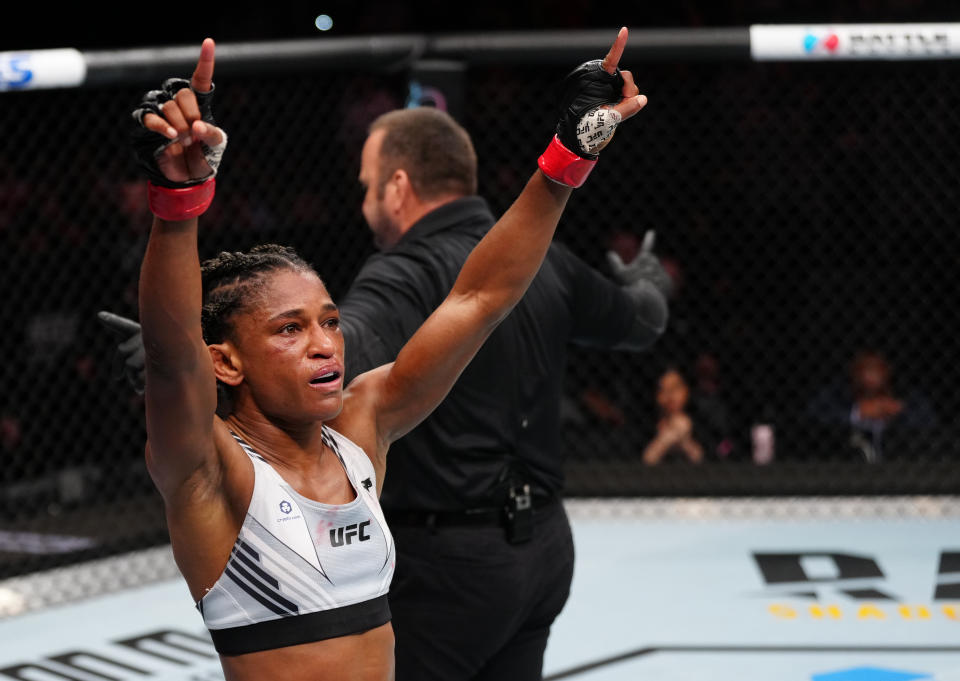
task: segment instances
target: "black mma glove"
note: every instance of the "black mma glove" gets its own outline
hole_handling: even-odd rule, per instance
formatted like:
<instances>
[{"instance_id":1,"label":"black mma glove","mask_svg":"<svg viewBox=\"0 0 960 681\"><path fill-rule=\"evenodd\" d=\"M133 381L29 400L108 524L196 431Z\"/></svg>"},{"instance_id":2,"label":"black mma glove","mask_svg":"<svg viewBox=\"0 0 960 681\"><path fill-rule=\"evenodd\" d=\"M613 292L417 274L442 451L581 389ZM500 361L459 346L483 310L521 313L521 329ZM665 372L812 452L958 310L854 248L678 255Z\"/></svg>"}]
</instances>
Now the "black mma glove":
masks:
<instances>
[{"instance_id":1,"label":"black mma glove","mask_svg":"<svg viewBox=\"0 0 960 681\"><path fill-rule=\"evenodd\" d=\"M166 220L182 220L198 216L208 208L213 198L215 187L214 179L220 164L227 142L227 135L221 128L222 142L212 147L199 140L204 158L212 170L206 177L193 179L183 182L174 182L168 179L159 168L157 159L171 143L178 142L146 128L143 123L144 116L151 112L163 118L162 105L175 98L176 93L183 88L190 88L190 81L180 78L170 78L163 82L161 89L147 92L138 106L132 113L134 123L131 139L138 166L148 179L150 207L155 214ZM194 91L203 122L216 127L211 107L214 88L211 84L210 92L202 93Z\"/></svg>"},{"instance_id":2,"label":"black mma glove","mask_svg":"<svg viewBox=\"0 0 960 681\"><path fill-rule=\"evenodd\" d=\"M602 68L602 60L592 60L582 64L569 73L564 80L559 119L554 137L547 149L540 158L538 164L543 172L554 181L576 188L583 184L596 162L599 152L609 140L622 117L615 109L605 107L619 101L625 82L618 68L612 75Z\"/></svg>"},{"instance_id":3,"label":"black mma glove","mask_svg":"<svg viewBox=\"0 0 960 681\"><path fill-rule=\"evenodd\" d=\"M162 105L174 98L179 89L190 88L190 81L182 78L169 78L162 84L161 89L148 91L132 114L135 123L131 137L138 166L152 184L172 188L190 187L204 182L216 174L226 145L226 133L222 143L214 148L200 142L204 156L212 171L207 177L192 180L182 183L173 182L164 176L158 167L156 159L169 144L176 142L144 127L142 118L148 113L153 113L163 118ZM214 89L204 93L194 92L200 110L202 121L216 127L211 107Z\"/></svg>"}]
</instances>

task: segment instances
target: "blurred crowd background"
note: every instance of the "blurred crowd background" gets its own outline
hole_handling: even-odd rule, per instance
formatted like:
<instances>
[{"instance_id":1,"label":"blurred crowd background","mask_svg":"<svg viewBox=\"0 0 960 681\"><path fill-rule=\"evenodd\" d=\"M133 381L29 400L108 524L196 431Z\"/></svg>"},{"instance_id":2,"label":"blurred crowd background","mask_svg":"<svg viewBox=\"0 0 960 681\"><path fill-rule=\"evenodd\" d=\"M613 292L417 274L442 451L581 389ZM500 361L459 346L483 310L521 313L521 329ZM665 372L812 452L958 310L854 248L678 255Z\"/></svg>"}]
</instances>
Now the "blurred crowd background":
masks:
<instances>
[{"instance_id":1,"label":"blurred crowd background","mask_svg":"<svg viewBox=\"0 0 960 681\"><path fill-rule=\"evenodd\" d=\"M773 493L823 493L850 488L866 493L955 491L955 462L960 452L960 365L953 357L960 314L956 280L960 239L956 225L960 160L960 64L952 61L803 63L656 60L628 66L651 103L605 152L587 186L575 193L556 237L605 273L607 249L629 259L647 230L656 230L657 250L674 281L669 330L652 351L638 355L575 350L568 366L564 426L571 495ZM0 93L0 329L0 578L70 561L161 543L167 539L160 505L143 467L144 424L141 398L123 380L113 337L95 318L99 309L137 318L136 279L151 218L127 142L129 112L150 82L130 86ZM335 299L374 248L360 212L359 155L367 124L381 112L412 104L437 105L436 91L408 71L304 70L287 75L218 77L215 115L230 136L215 203L202 222L202 255L268 241L292 244L319 267ZM670 10L630 8L626 16L588 2L534 3L507 9L373 2L345 19L341 34L508 29L740 25L760 21L946 21L958 12L941 2L891 1L838 3L826 11L809 2L673 3ZM557 119L550 105L567 68L531 63L489 63L462 71L460 119L474 137L480 161L480 191L498 213L506 209L532 171ZM138 25L111 37L105 29L13 32L8 25L0 49L66 46L101 49L150 44L308 37L316 34L262 10L168 27Z\"/></svg>"}]
</instances>

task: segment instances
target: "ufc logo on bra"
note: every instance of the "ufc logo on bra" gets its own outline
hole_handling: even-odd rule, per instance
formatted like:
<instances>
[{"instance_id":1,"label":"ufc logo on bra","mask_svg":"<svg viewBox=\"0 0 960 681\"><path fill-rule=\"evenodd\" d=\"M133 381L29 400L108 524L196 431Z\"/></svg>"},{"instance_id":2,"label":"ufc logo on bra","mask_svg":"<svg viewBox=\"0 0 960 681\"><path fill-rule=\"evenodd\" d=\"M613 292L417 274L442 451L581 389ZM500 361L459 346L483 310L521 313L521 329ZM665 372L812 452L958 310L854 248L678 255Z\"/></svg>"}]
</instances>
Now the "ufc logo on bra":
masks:
<instances>
[{"instance_id":1,"label":"ufc logo on bra","mask_svg":"<svg viewBox=\"0 0 960 681\"><path fill-rule=\"evenodd\" d=\"M359 541L367 541L372 538L365 532L366 527L370 525L370 521L368 520L357 524L351 524L344 527L329 529L331 546L335 547L339 547L345 544L349 545L353 543L353 538L357 537Z\"/></svg>"}]
</instances>

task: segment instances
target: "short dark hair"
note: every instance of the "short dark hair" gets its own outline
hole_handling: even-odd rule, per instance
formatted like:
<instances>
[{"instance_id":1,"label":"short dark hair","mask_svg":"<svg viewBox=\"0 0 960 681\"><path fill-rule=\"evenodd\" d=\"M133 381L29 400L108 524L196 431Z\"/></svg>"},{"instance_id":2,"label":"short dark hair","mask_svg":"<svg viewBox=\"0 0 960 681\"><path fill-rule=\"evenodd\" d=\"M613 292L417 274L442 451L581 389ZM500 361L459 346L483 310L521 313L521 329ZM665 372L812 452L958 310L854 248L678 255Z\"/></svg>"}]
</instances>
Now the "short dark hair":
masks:
<instances>
[{"instance_id":1,"label":"short dark hair","mask_svg":"<svg viewBox=\"0 0 960 681\"><path fill-rule=\"evenodd\" d=\"M415 108L395 110L381 115L370 125L369 132L385 131L379 159L380 184L377 195L382 196L384 186L397 169L405 170L418 197L425 201L451 194L471 195L477 192L477 157L469 134L451 115L434 107L423 106Z\"/></svg>"},{"instance_id":2,"label":"short dark hair","mask_svg":"<svg viewBox=\"0 0 960 681\"><path fill-rule=\"evenodd\" d=\"M203 262L201 266L202 284L202 298L201 325L204 342L208 344L219 343L231 338L234 329L231 320L236 313L244 309L255 291L263 286L265 274L283 269L316 273L312 267L290 247L274 244L258 245L247 252L221 252L216 256Z\"/></svg>"}]
</instances>

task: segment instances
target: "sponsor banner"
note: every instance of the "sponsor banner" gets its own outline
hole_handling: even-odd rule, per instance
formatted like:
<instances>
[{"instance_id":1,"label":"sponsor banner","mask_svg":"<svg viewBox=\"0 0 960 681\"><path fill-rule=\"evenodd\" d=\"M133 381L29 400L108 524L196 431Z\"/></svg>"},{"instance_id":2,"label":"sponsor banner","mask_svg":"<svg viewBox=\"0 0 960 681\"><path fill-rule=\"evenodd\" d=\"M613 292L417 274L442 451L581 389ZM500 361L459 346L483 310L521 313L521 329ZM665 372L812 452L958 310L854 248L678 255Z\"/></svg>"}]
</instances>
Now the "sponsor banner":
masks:
<instances>
[{"instance_id":1,"label":"sponsor banner","mask_svg":"<svg viewBox=\"0 0 960 681\"><path fill-rule=\"evenodd\" d=\"M756 25L750 26L750 46L752 58L757 61L774 60L823 60L840 59L867 60L888 59L892 60L957 58L960 54L960 23L890 24Z\"/></svg>"},{"instance_id":2,"label":"sponsor banner","mask_svg":"<svg viewBox=\"0 0 960 681\"><path fill-rule=\"evenodd\" d=\"M82 55L78 50L70 48L8 52L0 52L0 91L71 87L82 86L86 76L86 63Z\"/></svg>"}]
</instances>

